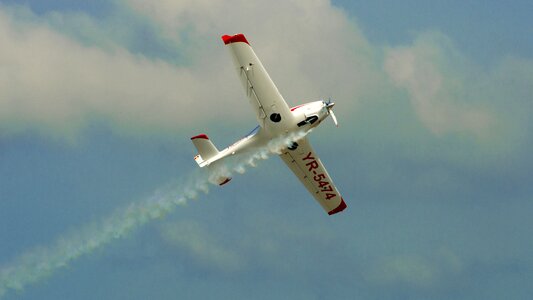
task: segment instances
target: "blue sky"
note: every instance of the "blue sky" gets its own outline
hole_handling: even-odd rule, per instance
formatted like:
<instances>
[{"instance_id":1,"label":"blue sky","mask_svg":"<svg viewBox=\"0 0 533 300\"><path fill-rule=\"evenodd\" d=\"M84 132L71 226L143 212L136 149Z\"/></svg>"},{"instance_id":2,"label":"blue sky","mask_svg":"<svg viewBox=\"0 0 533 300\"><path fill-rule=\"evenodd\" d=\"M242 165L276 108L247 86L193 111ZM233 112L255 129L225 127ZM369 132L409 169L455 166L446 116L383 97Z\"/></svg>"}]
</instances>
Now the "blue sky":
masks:
<instances>
[{"instance_id":1,"label":"blue sky","mask_svg":"<svg viewBox=\"0 0 533 300\"><path fill-rule=\"evenodd\" d=\"M351 16L355 17L368 39L377 43L386 44L406 43L418 33L427 30L439 30L451 37L464 54L477 63L488 64L493 63L503 56L514 55L531 58L533 44L528 36L532 33L531 24L528 16L532 6L531 1L512 1L508 2L471 0L466 2L437 0L432 2L413 0L398 2L379 0L371 3L364 1L333 1L333 3L346 9Z\"/></svg>"},{"instance_id":2,"label":"blue sky","mask_svg":"<svg viewBox=\"0 0 533 300\"><path fill-rule=\"evenodd\" d=\"M530 212L533 208L530 174L533 170L531 148L533 78L531 4L526 1L436 1L429 4L423 1L278 1L260 4L243 1L156 1L120 0L108 1L0 1L0 137L0 299L174 299L178 298L405 299L530 299L533 264ZM192 158L196 154L188 137L206 132L219 147L227 146L257 125L220 38L222 34L244 32L290 106L332 96L340 128L327 121L309 137L348 204L348 210L329 218L277 157L272 157L238 175L224 188L190 184L203 177ZM188 187L186 206L180 201L161 207L147 201L158 190L180 194ZM88 240L100 244L96 247L68 247ZM32 259L51 269L27 267ZM54 265L69 256L66 267ZM193 201L191 191L200 192Z\"/></svg>"}]
</instances>

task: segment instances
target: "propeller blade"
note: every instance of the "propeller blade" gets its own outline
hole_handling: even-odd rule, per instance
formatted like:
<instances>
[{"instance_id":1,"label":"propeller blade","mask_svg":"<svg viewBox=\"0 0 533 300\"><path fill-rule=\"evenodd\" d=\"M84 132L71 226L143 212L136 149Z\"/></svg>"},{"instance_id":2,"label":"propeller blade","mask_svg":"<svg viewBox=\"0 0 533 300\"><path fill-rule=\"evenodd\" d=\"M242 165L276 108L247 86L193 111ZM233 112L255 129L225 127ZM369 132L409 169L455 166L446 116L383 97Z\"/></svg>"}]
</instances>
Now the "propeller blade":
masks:
<instances>
[{"instance_id":1,"label":"propeller blade","mask_svg":"<svg viewBox=\"0 0 533 300\"><path fill-rule=\"evenodd\" d=\"M329 113L331 116L336 127L340 126L338 124L338 123L337 119L332 109L327 110L329 111Z\"/></svg>"}]
</instances>

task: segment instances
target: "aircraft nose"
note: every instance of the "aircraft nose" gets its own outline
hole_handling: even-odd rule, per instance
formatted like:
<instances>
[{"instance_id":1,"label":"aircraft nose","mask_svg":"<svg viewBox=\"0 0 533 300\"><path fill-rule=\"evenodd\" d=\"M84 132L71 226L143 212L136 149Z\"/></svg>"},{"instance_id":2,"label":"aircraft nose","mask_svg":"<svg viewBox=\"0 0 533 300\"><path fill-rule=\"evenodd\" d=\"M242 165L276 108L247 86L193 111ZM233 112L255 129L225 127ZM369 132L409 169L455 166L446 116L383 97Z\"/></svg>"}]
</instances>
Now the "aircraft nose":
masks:
<instances>
[{"instance_id":1,"label":"aircraft nose","mask_svg":"<svg viewBox=\"0 0 533 300\"><path fill-rule=\"evenodd\" d=\"M336 104L334 102L331 102L327 104L328 109L329 108L331 108Z\"/></svg>"}]
</instances>

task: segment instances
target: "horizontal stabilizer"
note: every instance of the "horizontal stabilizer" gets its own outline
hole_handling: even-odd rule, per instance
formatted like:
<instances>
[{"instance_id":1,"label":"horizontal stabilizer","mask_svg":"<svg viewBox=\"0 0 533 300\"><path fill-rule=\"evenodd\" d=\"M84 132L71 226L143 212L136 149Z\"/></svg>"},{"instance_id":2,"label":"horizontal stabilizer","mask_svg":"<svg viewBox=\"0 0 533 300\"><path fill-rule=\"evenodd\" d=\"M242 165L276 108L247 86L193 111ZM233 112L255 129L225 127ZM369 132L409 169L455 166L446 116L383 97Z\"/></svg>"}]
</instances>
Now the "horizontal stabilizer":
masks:
<instances>
[{"instance_id":1,"label":"horizontal stabilizer","mask_svg":"<svg viewBox=\"0 0 533 300\"><path fill-rule=\"evenodd\" d=\"M219 150L215 146L210 140L207 135L201 134L190 138L192 142L198 151L198 155L194 158L200 167L203 167L202 163L219 154Z\"/></svg>"}]
</instances>

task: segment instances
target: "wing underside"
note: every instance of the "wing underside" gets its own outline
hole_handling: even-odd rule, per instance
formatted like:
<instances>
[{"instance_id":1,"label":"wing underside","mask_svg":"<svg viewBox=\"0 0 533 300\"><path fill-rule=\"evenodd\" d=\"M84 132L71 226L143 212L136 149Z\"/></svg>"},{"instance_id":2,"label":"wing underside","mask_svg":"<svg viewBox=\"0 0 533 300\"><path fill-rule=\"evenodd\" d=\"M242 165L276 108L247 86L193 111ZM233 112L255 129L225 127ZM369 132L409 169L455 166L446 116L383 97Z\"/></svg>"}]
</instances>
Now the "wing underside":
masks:
<instances>
[{"instance_id":1,"label":"wing underside","mask_svg":"<svg viewBox=\"0 0 533 300\"><path fill-rule=\"evenodd\" d=\"M289 148L285 149L280 156L282 159L301 182L328 214L332 215L345 209L346 205L343 199L321 161L310 145L307 138L298 141Z\"/></svg>"},{"instance_id":2,"label":"wing underside","mask_svg":"<svg viewBox=\"0 0 533 300\"><path fill-rule=\"evenodd\" d=\"M241 81L251 104L259 124L261 127L270 126L275 132L277 127L282 130L285 124L292 123L292 114L289 107L285 101L259 59L246 39L241 33L233 36L224 35L222 38L224 42L228 47L232 55L234 63Z\"/></svg>"}]
</instances>

